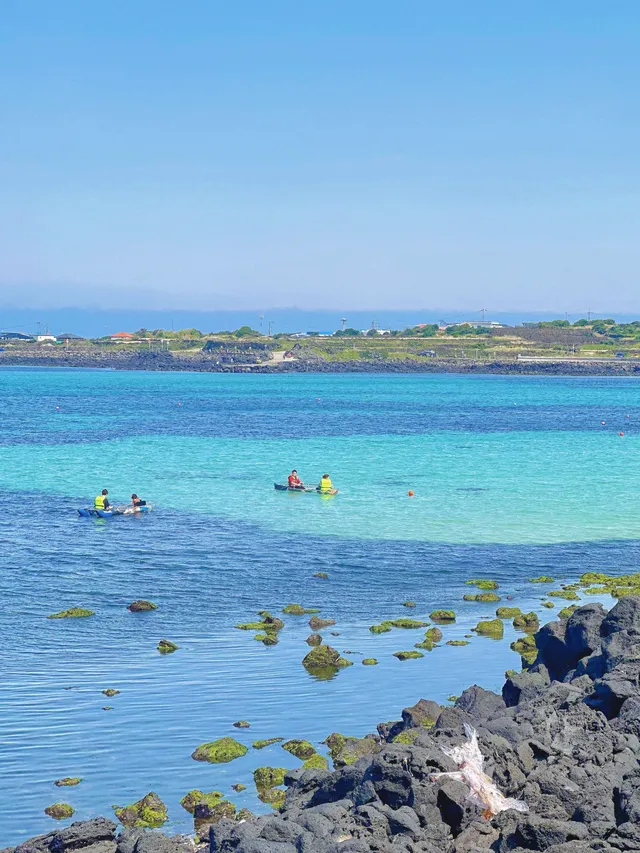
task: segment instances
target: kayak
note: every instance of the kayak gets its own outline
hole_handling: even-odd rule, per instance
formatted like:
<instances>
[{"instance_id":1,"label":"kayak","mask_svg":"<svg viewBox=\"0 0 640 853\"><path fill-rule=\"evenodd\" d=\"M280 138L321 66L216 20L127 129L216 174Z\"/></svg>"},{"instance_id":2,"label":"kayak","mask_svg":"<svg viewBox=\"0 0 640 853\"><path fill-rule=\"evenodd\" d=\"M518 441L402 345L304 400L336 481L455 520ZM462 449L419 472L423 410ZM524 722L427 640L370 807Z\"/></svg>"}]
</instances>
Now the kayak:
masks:
<instances>
[{"instance_id":1,"label":"kayak","mask_svg":"<svg viewBox=\"0 0 640 853\"><path fill-rule=\"evenodd\" d=\"M77 511L81 517L105 518L110 518L122 515L136 515L142 512L150 512L151 506L145 505L134 510L133 507L116 507L112 509L104 510L92 508L79 508Z\"/></svg>"},{"instance_id":2,"label":"kayak","mask_svg":"<svg viewBox=\"0 0 640 853\"><path fill-rule=\"evenodd\" d=\"M334 495L338 493L338 489L334 489L330 492L321 493L319 487L315 486L306 486L302 488L292 488L285 484L274 483L274 488L279 491L284 491L296 493L311 493L329 495Z\"/></svg>"}]
</instances>

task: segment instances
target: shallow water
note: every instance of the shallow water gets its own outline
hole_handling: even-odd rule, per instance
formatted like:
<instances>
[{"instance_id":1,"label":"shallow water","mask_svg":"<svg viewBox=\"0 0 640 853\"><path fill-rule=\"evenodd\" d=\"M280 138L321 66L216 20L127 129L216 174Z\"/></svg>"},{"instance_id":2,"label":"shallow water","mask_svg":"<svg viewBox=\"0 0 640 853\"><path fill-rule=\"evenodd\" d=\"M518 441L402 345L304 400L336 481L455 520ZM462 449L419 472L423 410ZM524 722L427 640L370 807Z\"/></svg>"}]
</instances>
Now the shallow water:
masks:
<instances>
[{"instance_id":1,"label":"shallow water","mask_svg":"<svg viewBox=\"0 0 640 853\"><path fill-rule=\"evenodd\" d=\"M499 690L505 669L520 665L508 642L515 636L507 622L504 642L475 637L466 648L441 646L420 660L399 663L391 652L414 647L422 632L396 630L378 637L367 631L372 622L397 616L423 617L437 607L454 607L458 622L444 629L445 639L460 638L496 606L462 602L468 577L494 577L516 605L550 616L540 603L549 586L531 585L528 578L542 574L571 580L585 570L622 572L638 565L640 529L633 486L640 472L635 425L640 418L637 380L436 376L248 376L11 369L0 371L0 618L2 669L0 692L0 845L13 843L58 824L43 814L44 807L60 799L74 805L76 819L105 813L155 790L168 804L171 830L188 831L192 821L178 801L190 789L221 790L240 807L265 810L256 798L250 772L262 764L294 767L300 763L276 745L225 765L199 764L189 757L196 745L229 734L246 743L266 737L305 737L317 744L332 731L361 735L423 696L443 702L472 682ZM331 642L356 663L329 682L311 678L300 665L310 630L304 617L287 617L278 647L266 648L232 626L264 608L277 612L290 600L317 607L337 622ZM117 503L135 491L158 505L147 517L94 521L75 514L104 486ZM312 483L327 469L341 492L336 498L280 493L272 488L294 466ZM89 606L97 615L83 620L46 620L48 614L70 606ZM142 596L160 605L152 614L130 614L125 605ZM163 636L179 643L179 651L163 658L154 647ZM56 789L54 778L83 776L78 788ZM238 731L230 725L239 718L251 721L251 729ZM378 667L361 667L361 656L377 656ZM99 692L110 686L123 692L110 700ZM229 790L238 781L249 786L241 795ZM406 598L417 602L415 610L401 607Z\"/></svg>"}]
</instances>

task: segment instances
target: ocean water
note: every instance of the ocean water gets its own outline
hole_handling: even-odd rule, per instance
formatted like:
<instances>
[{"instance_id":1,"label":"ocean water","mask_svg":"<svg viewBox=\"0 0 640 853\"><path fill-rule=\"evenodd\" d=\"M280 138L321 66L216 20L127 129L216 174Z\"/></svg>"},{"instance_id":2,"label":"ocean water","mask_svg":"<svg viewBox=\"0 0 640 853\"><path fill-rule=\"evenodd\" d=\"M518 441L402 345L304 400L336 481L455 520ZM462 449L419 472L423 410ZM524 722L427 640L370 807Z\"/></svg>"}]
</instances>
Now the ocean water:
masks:
<instances>
[{"instance_id":1,"label":"ocean water","mask_svg":"<svg viewBox=\"0 0 640 853\"><path fill-rule=\"evenodd\" d=\"M425 617L438 606L456 609L457 622L443 629L446 639L460 639L496 606L461 601L471 577L494 578L517 605L551 618L541 603L547 590L588 570L622 572L638 569L640 527L637 508L639 387L635 379L431 376L230 375L7 369L0 371L0 768L0 847L59 826L42 811L54 801L68 801L76 810L74 820L107 813L154 790L168 803L169 830L190 831L193 819L178 803L189 789L221 790L239 806L263 811L250 776L260 764L293 767L301 763L276 745L225 765L200 764L189 757L198 744L230 734L246 744L267 737L306 738L318 746L332 730L362 736L422 696L444 702L473 682L499 690L505 669L520 665L508 644L516 636L507 622L503 642L474 636L467 647L440 646L420 660L401 663L391 653L413 647L423 633L398 630L376 637L367 628L376 621L400 616ZM309 628L306 618L288 616L277 647L267 648L233 626L265 608L277 613L289 602L299 602L337 621L324 637L355 662L330 681L315 680L301 667ZM148 516L97 520L80 518L75 511L105 487L117 504L134 491L157 505ZM308 483L329 472L341 493L333 498L276 492L272 486L294 466ZM77 620L47 620L46 615L71 606L89 607L96 616ZM154 613L132 615L125 606L137 597L158 603ZM173 655L159 656L155 645L164 636L181 646ZM52 781L67 775L84 778L76 788L57 789ZM527 580L543 573L555 577L554 585L533 585ZM363 655L379 659L378 667L362 667ZM251 729L233 729L238 719L250 720ZM100 692L108 687L122 692L110 700ZM248 786L240 795L229 787L239 781Z\"/></svg>"}]
</instances>

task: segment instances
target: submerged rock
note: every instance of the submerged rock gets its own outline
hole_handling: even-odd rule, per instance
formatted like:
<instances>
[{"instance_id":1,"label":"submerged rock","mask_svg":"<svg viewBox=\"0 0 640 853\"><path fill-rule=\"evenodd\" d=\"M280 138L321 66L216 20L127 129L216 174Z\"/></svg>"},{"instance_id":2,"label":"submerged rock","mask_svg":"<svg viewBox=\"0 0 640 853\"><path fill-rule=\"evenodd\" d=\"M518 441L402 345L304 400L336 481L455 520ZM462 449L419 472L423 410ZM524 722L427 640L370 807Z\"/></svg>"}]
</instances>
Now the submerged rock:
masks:
<instances>
[{"instance_id":1,"label":"submerged rock","mask_svg":"<svg viewBox=\"0 0 640 853\"><path fill-rule=\"evenodd\" d=\"M393 653L393 656L397 658L398 660L403 661L425 657L420 651L408 650L410 651L400 651Z\"/></svg>"},{"instance_id":2,"label":"submerged rock","mask_svg":"<svg viewBox=\"0 0 640 853\"><path fill-rule=\"evenodd\" d=\"M339 652L331 646L325 645L319 645L312 648L303 659L302 664L309 673L321 677L330 677L340 669L352 665L352 662L340 656Z\"/></svg>"},{"instance_id":3,"label":"submerged rock","mask_svg":"<svg viewBox=\"0 0 640 853\"><path fill-rule=\"evenodd\" d=\"M284 607L282 612L289 615L303 615L312 614L320 612L319 608L304 608L301 604L292 603Z\"/></svg>"},{"instance_id":4,"label":"submerged rock","mask_svg":"<svg viewBox=\"0 0 640 853\"><path fill-rule=\"evenodd\" d=\"M403 606L406 607L410 608L414 608L417 606L415 602L410 600L403 602Z\"/></svg>"},{"instance_id":5,"label":"submerged rock","mask_svg":"<svg viewBox=\"0 0 640 853\"><path fill-rule=\"evenodd\" d=\"M385 620L378 625L371 626L369 630L373 633L385 633L394 628L405 629L418 629L423 627L427 627L429 623L424 621L407 618L397 618L399 619Z\"/></svg>"},{"instance_id":6,"label":"submerged rock","mask_svg":"<svg viewBox=\"0 0 640 853\"><path fill-rule=\"evenodd\" d=\"M303 760L308 759L316 753L316 749L309 741L292 739L282 744L283 749L296 757Z\"/></svg>"},{"instance_id":7,"label":"submerged rock","mask_svg":"<svg viewBox=\"0 0 640 853\"><path fill-rule=\"evenodd\" d=\"M94 616L94 611L79 607L75 607L46 616L48 619L79 618Z\"/></svg>"},{"instance_id":8,"label":"submerged rock","mask_svg":"<svg viewBox=\"0 0 640 853\"><path fill-rule=\"evenodd\" d=\"M258 740L254 741L252 745L254 749L260 750L265 748L273 744L282 742L285 738L278 737L274 737L274 738Z\"/></svg>"},{"instance_id":9,"label":"submerged rock","mask_svg":"<svg viewBox=\"0 0 640 853\"><path fill-rule=\"evenodd\" d=\"M161 639L158 644L157 649L161 654L169 654L174 652L179 649L179 646L172 642L166 639Z\"/></svg>"},{"instance_id":10,"label":"submerged rock","mask_svg":"<svg viewBox=\"0 0 640 853\"><path fill-rule=\"evenodd\" d=\"M433 611L430 615L431 620L437 622L442 623L446 623L455 622L456 618L455 611L441 609Z\"/></svg>"},{"instance_id":11,"label":"submerged rock","mask_svg":"<svg viewBox=\"0 0 640 853\"><path fill-rule=\"evenodd\" d=\"M233 727L238 728L247 728L251 727L249 722L244 720L240 720L233 723Z\"/></svg>"},{"instance_id":12,"label":"submerged rock","mask_svg":"<svg viewBox=\"0 0 640 853\"><path fill-rule=\"evenodd\" d=\"M553 583L554 579L549 576L542 575L538 577L529 579L529 582L534 583Z\"/></svg>"},{"instance_id":13,"label":"submerged rock","mask_svg":"<svg viewBox=\"0 0 640 853\"><path fill-rule=\"evenodd\" d=\"M495 590L499 588L499 583L493 580L483 579L474 579L466 581L465 582L466 585L471 585L483 590Z\"/></svg>"},{"instance_id":14,"label":"submerged rock","mask_svg":"<svg viewBox=\"0 0 640 853\"><path fill-rule=\"evenodd\" d=\"M70 787L78 785L82 781L82 777L66 777L61 779L55 780L54 783L57 787Z\"/></svg>"},{"instance_id":15,"label":"submerged rock","mask_svg":"<svg viewBox=\"0 0 640 853\"><path fill-rule=\"evenodd\" d=\"M510 619L521 615L521 611L519 607L502 606L497 608L496 613L496 617L504 619Z\"/></svg>"},{"instance_id":16,"label":"submerged rock","mask_svg":"<svg viewBox=\"0 0 640 853\"><path fill-rule=\"evenodd\" d=\"M114 807L115 814L119 821L125 826L149 828L157 828L167 821L167 810L165 804L155 792L150 792L138 801L126 807Z\"/></svg>"},{"instance_id":17,"label":"submerged rock","mask_svg":"<svg viewBox=\"0 0 640 853\"><path fill-rule=\"evenodd\" d=\"M321 579L328 579L328 574L325 572L318 572L313 575L313 577Z\"/></svg>"},{"instance_id":18,"label":"submerged rock","mask_svg":"<svg viewBox=\"0 0 640 853\"><path fill-rule=\"evenodd\" d=\"M312 633L314 634L309 635L305 641L309 646L316 646L321 644L323 639L321 635L317 633Z\"/></svg>"},{"instance_id":19,"label":"submerged rock","mask_svg":"<svg viewBox=\"0 0 640 853\"><path fill-rule=\"evenodd\" d=\"M502 639L504 631L504 625L501 619L495 618L496 619L480 621L476 626L475 630L477 634L498 639Z\"/></svg>"},{"instance_id":20,"label":"submerged rock","mask_svg":"<svg viewBox=\"0 0 640 853\"><path fill-rule=\"evenodd\" d=\"M233 790L239 793L245 790L246 790L246 786L244 784L240 783L236 783L231 786Z\"/></svg>"},{"instance_id":21,"label":"submerged rock","mask_svg":"<svg viewBox=\"0 0 640 853\"><path fill-rule=\"evenodd\" d=\"M132 612L145 612L152 611L158 609L158 606L154 603L150 601L146 600L136 600L127 606L127 609Z\"/></svg>"},{"instance_id":22,"label":"submerged rock","mask_svg":"<svg viewBox=\"0 0 640 853\"><path fill-rule=\"evenodd\" d=\"M111 688L100 691L106 696L110 698L116 695L119 695L121 691Z\"/></svg>"},{"instance_id":23,"label":"submerged rock","mask_svg":"<svg viewBox=\"0 0 640 853\"><path fill-rule=\"evenodd\" d=\"M335 620L331 619L324 619L317 616L313 616L309 621L309 627L314 631L316 631L335 624Z\"/></svg>"},{"instance_id":24,"label":"submerged rock","mask_svg":"<svg viewBox=\"0 0 640 853\"><path fill-rule=\"evenodd\" d=\"M74 810L72 806L66 803L56 803L49 806L44 809L45 814L57 820L69 819L74 814Z\"/></svg>"},{"instance_id":25,"label":"submerged rock","mask_svg":"<svg viewBox=\"0 0 640 853\"><path fill-rule=\"evenodd\" d=\"M469 644L469 640L450 640L446 642L446 645L451 646L465 646Z\"/></svg>"},{"instance_id":26,"label":"submerged rock","mask_svg":"<svg viewBox=\"0 0 640 853\"><path fill-rule=\"evenodd\" d=\"M368 666L376 665L378 664L378 660L374 658L365 658L362 660L362 664Z\"/></svg>"},{"instance_id":27,"label":"submerged rock","mask_svg":"<svg viewBox=\"0 0 640 853\"><path fill-rule=\"evenodd\" d=\"M194 751L191 756L194 760L212 763L227 763L245 755L248 751L247 747L233 738L229 737L224 737L212 742L206 743L199 746Z\"/></svg>"},{"instance_id":28,"label":"submerged rock","mask_svg":"<svg viewBox=\"0 0 640 853\"><path fill-rule=\"evenodd\" d=\"M496 602L501 600L501 597L495 593L491 592L484 592L486 593L471 594L467 594L462 597L466 601L472 601L484 603L491 603Z\"/></svg>"}]
</instances>

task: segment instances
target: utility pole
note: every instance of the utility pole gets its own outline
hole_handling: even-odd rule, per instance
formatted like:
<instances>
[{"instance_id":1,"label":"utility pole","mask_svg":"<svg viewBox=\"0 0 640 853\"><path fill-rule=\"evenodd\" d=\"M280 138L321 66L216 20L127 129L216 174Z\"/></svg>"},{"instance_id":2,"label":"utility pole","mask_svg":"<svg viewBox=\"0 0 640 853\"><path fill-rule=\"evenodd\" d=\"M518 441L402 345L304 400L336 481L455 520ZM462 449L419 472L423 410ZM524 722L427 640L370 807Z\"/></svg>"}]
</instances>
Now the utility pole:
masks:
<instances>
[{"instance_id":1,"label":"utility pole","mask_svg":"<svg viewBox=\"0 0 640 853\"><path fill-rule=\"evenodd\" d=\"M483 308L481 310L480 308L482 322L484 322L485 318L485 312L489 309Z\"/></svg>"},{"instance_id":2,"label":"utility pole","mask_svg":"<svg viewBox=\"0 0 640 853\"><path fill-rule=\"evenodd\" d=\"M592 313L590 309L588 309L587 316L588 321L592 320L591 319L591 313Z\"/></svg>"},{"instance_id":3,"label":"utility pole","mask_svg":"<svg viewBox=\"0 0 640 853\"><path fill-rule=\"evenodd\" d=\"M342 329L344 331L346 327L347 318L343 317L342 319L341 317Z\"/></svg>"},{"instance_id":4,"label":"utility pole","mask_svg":"<svg viewBox=\"0 0 640 853\"><path fill-rule=\"evenodd\" d=\"M272 331L272 324L273 324L271 320L269 320L268 325L268 337L271 337Z\"/></svg>"}]
</instances>

